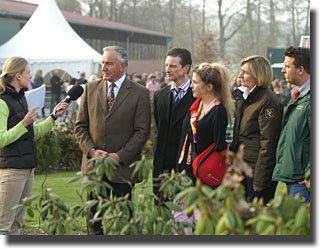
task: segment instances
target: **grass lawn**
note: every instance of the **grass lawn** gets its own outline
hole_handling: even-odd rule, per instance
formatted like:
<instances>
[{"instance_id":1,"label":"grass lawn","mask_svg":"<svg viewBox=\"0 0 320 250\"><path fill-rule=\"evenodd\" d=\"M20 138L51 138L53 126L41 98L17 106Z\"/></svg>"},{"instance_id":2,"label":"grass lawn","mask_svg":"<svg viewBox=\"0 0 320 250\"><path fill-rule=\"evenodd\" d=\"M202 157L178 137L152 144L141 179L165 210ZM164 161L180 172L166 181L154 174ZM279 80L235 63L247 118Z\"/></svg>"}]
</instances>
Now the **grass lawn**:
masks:
<instances>
[{"instance_id":1,"label":"grass lawn","mask_svg":"<svg viewBox=\"0 0 320 250\"><path fill-rule=\"evenodd\" d=\"M80 189L81 183L81 179L76 182L70 183L69 182L72 178L77 176L77 172L60 172L62 173L48 174L47 178L45 182L43 190L47 188L52 188L53 193L57 194L66 205L70 208L74 207L73 206L81 204L81 200L76 191ZM42 184L45 179L45 175L35 175L33 188L32 195L42 194ZM24 223L27 229L37 229L39 226L39 218L38 213L35 212L35 217L31 218L26 214ZM139 183L135 186L134 195L134 199L137 204L138 201L138 197L141 192L141 186ZM83 218L79 221L82 231L86 232L86 223L85 218ZM152 192L152 180L151 176L150 176L146 190L143 191L147 192ZM38 204L39 199L38 199L33 201L33 205ZM44 229L43 221L41 223L41 228Z\"/></svg>"},{"instance_id":2,"label":"grass lawn","mask_svg":"<svg viewBox=\"0 0 320 250\"><path fill-rule=\"evenodd\" d=\"M57 194L66 205L70 208L76 205L81 204L81 198L77 195L76 190L78 190L81 184L81 178L78 182L68 183L72 178L76 176L76 172L60 172L62 173L48 174L46 181L44 185L44 191L46 187L47 188L51 188L55 194ZM41 195L42 191L42 184L45 178L45 175L36 175L34 180L34 184L33 188L32 195L39 194ZM26 213L25 220L25 225L27 229L37 229L39 226L39 218L37 213L35 213L35 218L30 218ZM137 204L138 196L141 191L141 185L137 184L134 191L134 199ZM285 187L285 184L280 182L278 185L276 192L276 196L280 195ZM81 228L83 232L86 232L86 223L85 218L82 218L80 222ZM152 183L151 175L148 181L149 185L148 184L147 192L152 192L151 184ZM42 222L41 228L44 229L43 224ZM38 201L34 201L33 204L34 204Z\"/></svg>"},{"instance_id":3,"label":"grass lawn","mask_svg":"<svg viewBox=\"0 0 320 250\"><path fill-rule=\"evenodd\" d=\"M54 193L58 195L65 204L70 208L78 204L81 204L81 198L77 195L76 190L78 190L81 184L81 180L71 183L67 183L74 177L75 177L77 172L60 172L62 173L48 174L48 175L44 185L44 190L47 188L51 188ZM42 195L42 185L46 175L35 175L33 188L32 195L36 195L37 194ZM29 228L37 229L39 226L39 220L38 213L35 213L35 218L30 218L26 213L25 220L25 225ZM82 229L86 231L86 223L84 218L80 224ZM34 204L38 203L38 199L32 203ZM40 226L43 228L43 225Z\"/></svg>"}]
</instances>

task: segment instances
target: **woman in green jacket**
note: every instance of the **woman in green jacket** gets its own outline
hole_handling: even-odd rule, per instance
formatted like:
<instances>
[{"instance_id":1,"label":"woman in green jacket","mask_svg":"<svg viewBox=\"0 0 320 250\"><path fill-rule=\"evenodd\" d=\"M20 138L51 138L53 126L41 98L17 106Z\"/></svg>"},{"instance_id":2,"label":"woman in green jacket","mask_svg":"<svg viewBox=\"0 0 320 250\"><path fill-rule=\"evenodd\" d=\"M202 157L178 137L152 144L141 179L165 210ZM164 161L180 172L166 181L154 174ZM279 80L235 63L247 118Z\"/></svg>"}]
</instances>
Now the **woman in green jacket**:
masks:
<instances>
[{"instance_id":1,"label":"woman in green jacket","mask_svg":"<svg viewBox=\"0 0 320 250\"><path fill-rule=\"evenodd\" d=\"M28 81L31 80L30 67L26 59L19 57L12 57L7 59L3 66L0 78L0 234L20 234L24 218L24 211L17 216L15 212L12 208L20 203L22 199L31 195L34 176L34 169L37 165L37 157L35 140L49 132L53 127L55 119L63 114L68 104L60 102L54 109L50 117L38 124L34 123L37 117L37 107L29 111L24 93L28 85ZM56 112L58 105L61 110Z\"/></svg>"}]
</instances>

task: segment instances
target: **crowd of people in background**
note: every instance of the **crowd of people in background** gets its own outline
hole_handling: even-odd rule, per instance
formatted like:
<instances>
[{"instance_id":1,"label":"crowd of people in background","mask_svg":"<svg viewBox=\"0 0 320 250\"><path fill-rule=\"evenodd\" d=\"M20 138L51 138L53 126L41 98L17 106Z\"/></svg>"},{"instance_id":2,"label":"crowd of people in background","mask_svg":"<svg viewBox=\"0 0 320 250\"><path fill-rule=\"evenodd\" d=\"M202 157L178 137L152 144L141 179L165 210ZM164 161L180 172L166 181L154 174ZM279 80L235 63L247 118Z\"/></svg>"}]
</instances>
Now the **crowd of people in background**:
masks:
<instances>
[{"instance_id":1,"label":"crowd of people in background","mask_svg":"<svg viewBox=\"0 0 320 250\"><path fill-rule=\"evenodd\" d=\"M274 76L272 81L270 85L270 89L274 92L279 99L282 105L285 107L288 105L290 100L292 96L292 91L293 93L294 89L291 84L292 83L286 82L285 76L280 79L279 80L279 76ZM232 78L232 90L234 90L241 86L240 79L237 75L234 75Z\"/></svg>"},{"instance_id":2,"label":"crowd of people in background","mask_svg":"<svg viewBox=\"0 0 320 250\"><path fill-rule=\"evenodd\" d=\"M98 77L96 71L86 80L86 72L81 72L79 78L72 77L71 75L66 75L66 81L62 80L63 76L59 70L52 71L49 83L51 96L50 97L50 109L51 109L60 102L61 98L63 98L74 85L81 85L84 89L85 83L96 80ZM43 74L43 72L40 68L35 74L33 80L29 80L28 90L39 88L41 85L45 84ZM77 101L72 102L72 103L68 108L64 114L70 119L72 113L77 111L79 105L82 98L78 98ZM46 117L45 110L45 105L41 110L42 118Z\"/></svg>"},{"instance_id":3,"label":"crowd of people in background","mask_svg":"<svg viewBox=\"0 0 320 250\"><path fill-rule=\"evenodd\" d=\"M167 77L165 72L160 73L159 71L155 71L155 72L147 74L147 73L138 74L135 72L132 73L128 75L128 78L140 84L150 90L150 93L154 94L153 93L161 88L163 88L167 86L170 82Z\"/></svg>"},{"instance_id":4,"label":"crowd of people in background","mask_svg":"<svg viewBox=\"0 0 320 250\"><path fill-rule=\"evenodd\" d=\"M65 83L60 77L60 72L56 70L52 72L52 77L50 78L51 94L51 103L50 108L52 109L59 101L70 89L73 85L80 85L84 87L86 83L98 79L97 73L95 72L86 80L86 73L81 71L79 79L68 75L67 75ZM167 86L171 82L165 72L161 73L158 71L156 71L152 73L145 73L139 74L135 72L127 75L128 79L130 79L149 89L151 96L158 90ZM285 81L285 77L279 78L279 76L274 76L271 84L270 88L276 95L279 99L282 105L285 107L287 106L292 96L293 89L291 83ZM33 79L30 83L29 89L39 88L44 82L42 74L42 70L37 70ZM232 75L232 91L236 89L241 86L240 78L236 75ZM79 98L75 103L68 108L71 112L75 112L80 104L81 98ZM45 106L41 110L42 117L46 117L45 110ZM70 118L70 113L67 109L66 114Z\"/></svg>"}]
</instances>

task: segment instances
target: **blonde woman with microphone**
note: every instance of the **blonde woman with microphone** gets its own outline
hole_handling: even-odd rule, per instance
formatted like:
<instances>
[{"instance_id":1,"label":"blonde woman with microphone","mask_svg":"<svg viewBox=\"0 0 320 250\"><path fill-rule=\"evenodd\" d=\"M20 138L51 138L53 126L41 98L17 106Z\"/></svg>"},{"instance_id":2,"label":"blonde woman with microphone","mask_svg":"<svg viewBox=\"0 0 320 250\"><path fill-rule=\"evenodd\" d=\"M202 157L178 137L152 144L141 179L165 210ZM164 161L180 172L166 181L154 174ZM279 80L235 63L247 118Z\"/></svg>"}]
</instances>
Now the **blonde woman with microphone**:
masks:
<instances>
[{"instance_id":1,"label":"blonde woman with microphone","mask_svg":"<svg viewBox=\"0 0 320 250\"><path fill-rule=\"evenodd\" d=\"M34 169L37 165L37 157L35 140L49 132L52 128L56 119L64 113L68 105L66 102L60 102L54 109L50 116L40 123L36 124L37 112L37 107L28 112L27 103L23 92L28 88L28 81L31 80L30 66L25 58L19 57L12 57L7 59L3 66L0 78L0 234L16 235L20 234L24 218L24 211L18 215L12 208L20 203L22 199L31 195L34 177ZM59 105L59 112L57 110Z\"/></svg>"}]
</instances>

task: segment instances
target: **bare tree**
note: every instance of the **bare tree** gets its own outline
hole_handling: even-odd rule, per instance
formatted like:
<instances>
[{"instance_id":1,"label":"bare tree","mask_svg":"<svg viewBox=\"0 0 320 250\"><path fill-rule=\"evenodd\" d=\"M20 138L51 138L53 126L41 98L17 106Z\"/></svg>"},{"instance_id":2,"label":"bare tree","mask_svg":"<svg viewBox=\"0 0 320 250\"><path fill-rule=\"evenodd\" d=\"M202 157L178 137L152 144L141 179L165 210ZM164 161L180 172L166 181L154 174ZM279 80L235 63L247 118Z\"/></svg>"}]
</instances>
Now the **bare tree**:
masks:
<instances>
[{"instance_id":1,"label":"bare tree","mask_svg":"<svg viewBox=\"0 0 320 250\"><path fill-rule=\"evenodd\" d=\"M136 25L137 8L137 0L131 0L132 4L132 10L131 15L132 21L132 25ZM122 9L123 11L123 8Z\"/></svg>"},{"instance_id":2,"label":"bare tree","mask_svg":"<svg viewBox=\"0 0 320 250\"><path fill-rule=\"evenodd\" d=\"M115 19L116 13L115 15L116 4L117 0L110 0L109 11L109 19L112 21L116 20ZM101 1L103 0L99 0Z\"/></svg>"},{"instance_id":3,"label":"bare tree","mask_svg":"<svg viewBox=\"0 0 320 250\"><path fill-rule=\"evenodd\" d=\"M176 0L169 0L169 4L170 8L169 10L170 12L170 23L171 31L171 35L174 35L175 31L175 25L176 9Z\"/></svg>"},{"instance_id":4,"label":"bare tree","mask_svg":"<svg viewBox=\"0 0 320 250\"><path fill-rule=\"evenodd\" d=\"M194 34L192 13L192 0L189 0L189 23L190 37L190 41L191 53L193 56L194 52Z\"/></svg>"},{"instance_id":5,"label":"bare tree","mask_svg":"<svg viewBox=\"0 0 320 250\"><path fill-rule=\"evenodd\" d=\"M296 44L295 40L296 42L296 31L295 16L295 0L291 0L291 10L292 26L292 44L294 45Z\"/></svg>"},{"instance_id":6,"label":"bare tree","mask_svg":"<svg viewBox=\"0 0 320 250\"><path fill-rule=\"evenodd\" d=\"M270 42L275 41L276 37L275 35L276 27L275 28L276 24L275 15L274 0L269 0L269 38Z\"/></svg>"},{"instance_id":7,"label":"bare tree","mask_svg":"<svg viewBox=\"0 0 320 250\"><path fill-rule=\"evenodd\" d=\"M95 7L96 5L95 0L83 0L84 3L87 4L88 8L89 8L88 15L92 17L96 16L95 15Z\"/></svg>"},{"instance_id":8,"label":"bare tree","mask_svg":"<svg viewBox=\"0 0 320 250\"><path fill-rule=\"evenodd\" d=\"M199 42L197 46L196 51L194 58L194 61L197 63L204 62L208 62L210 63L218 59L218 52L216 48L216 46L213 39L214 35L211 33L207 33L209 34L201 34L199 37Z\"/></svg>"},{"instance_id":9,"label":"bare tree","mask_svg":"<svg viewBox=\"0 0 320 250\"><path fill-rule=\"evenodd\" d=\"M75 13L81 14L82 12L81 5L79 1L75 0L57 0L57 4L61 10L63 10Z\"/></svg>"},{"instance_id":10,"label":"bare tree","mask_svg":"<svg viewBox=\"0 0 320 250\"><path fill-rule=\"evenodd\" d=\"M192 53L199 50L199 44L206 44L202 35L215 34L213 38L216 43L215 53L220 55L220 59L224 60L233 61L239 60L239 56L247 56L251 54L265 54L268 47L283 47L291 45L297 45L299 41L299 36L305 34L310 34L310 0L284 0L280 1L270 0L266 1L258 0L234 0L230 1L224 0L207 1L207 0L198 1L166 0L134 0L130 1L122 0L77 0L72 2L80 2L88 6L84 8L90 16L111 20L152 30L170 34L173 38L171 46L180 46L189 49ZM56 0L67 3L71 1Z\"/></svg>"},{"instance_id":11,"label":"bare tree","mask_svg":"<svg viewBox=\"0 0 320 250\"><path fill-rule=\"evenodd\" d=\"M205 23L206 25L205 20L205 16L206 4L206 0L203 0L202 9L202 34L205 34L205 29L206 31L205 27Z\"/></svg>"},{"instance_id":12,"label":"bare tree","mask_svg":"<svg viewBox=\"0 0 320 250\"><path fill-rule=\"evenodd\" d=\"M255 53L258 54L259 54L260 37L261 31L260 33L261 27L261 0L258 0L257 11L257 22L256 39L256 49Z\"/></svg>"},{"instance_id":13,"label":"bare tree","mask_svg":"<svg viewBox=\"0 0 320 250\"><path fill-rule=\"evenodd\" d=\"M251 0L247 0L246 9L246 14L247 22L249 33L249 37L248 42L250 47L253 48L254 48L255 44L254 39L255 41L254 32L253 33L254 29L252 14L252 10L254 6Z\"/></svg>"},{"instance_id":14,"label":"bare tree","mask_svg":"<svg viewBox=\"0 0 320 250\"><path fill-rule=\"evenodd\" d=\"M164 3L163 2L162 0L158 0L157 3L157 9L158 9L160 14L159 19L160 21L161 19L161 31L165 33L167 32L167 27L166 23L167 19L165 14L164 16L165 10L166 8L160 3Z\"/></svg>"},{"instance_id":15,"label":"bare tree","mask_svg":"<svg viewBox=\"0 0 320 250\"><path fill-rule=\"evenodd\" d=\"M306 0L307 4L307 6L306 10L307 16L305 20L306 21L304 33L306 35L310 34L310 0Z\"/></svg>"},{"instance_id":16,"label":"bare tree","mask_svg":"<svg viewBox=\"0 0 320 250\"><path fill-rule=\"evenodd\" d=\"M229 10L234 6L236 2L240 2L238 1L233 1L229 7L224 11L223 10L223 0L217 0L218 8L219 31L220 32L219 41L219 50L221 59L224 60L225 58L225 48L226 42L230 40L240 29L246 21L246 18L243 18L240 23L227 34L228 27L230 24L233 18L235 18L245 7L242 6L230 14L228 14Z\"/></svg>"},{"instance_id":17,"label":"bare tree","mask_svg":"<svg viewBox=\"0 0 320 250\"><path fill-rule=\"evenodd\" d=\"M131 2L129 1L123 0L119 3L119 7L117 8L118 12L116 21L119 22L121 22L122 19L126 19L125 16L127 16L128 13L124 13L126 12L125 7ZM133 23L131 22L132 25L136 25L136 17L137 7L137 0L135 0L132 2L136 4L132 10L132 16L134 16L134 18L133 20L135 23ZM130 6L129 7L130 9Z\"/></svg>"}]
</instances>

